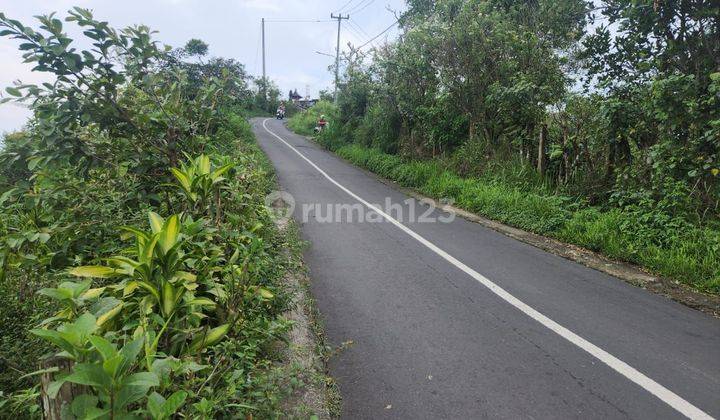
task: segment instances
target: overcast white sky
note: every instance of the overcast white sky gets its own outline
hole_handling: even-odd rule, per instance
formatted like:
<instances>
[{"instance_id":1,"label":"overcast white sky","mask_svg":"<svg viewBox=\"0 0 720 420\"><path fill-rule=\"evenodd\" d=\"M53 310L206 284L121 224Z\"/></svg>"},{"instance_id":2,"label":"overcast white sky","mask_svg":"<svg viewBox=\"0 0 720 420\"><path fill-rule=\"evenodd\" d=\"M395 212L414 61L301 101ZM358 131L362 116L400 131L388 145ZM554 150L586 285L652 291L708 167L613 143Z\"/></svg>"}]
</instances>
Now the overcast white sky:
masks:
<instances>
[{"instance_id":1,"label":"overcast white sky","mask_svg":"<svg viewBox=\"0 0 720 420\"><path fill-rule=\"evenodd\" d=\"M261 18L281 20L289 19L328 20L331 12L350 13L351 25L344 21L341 33L341 48L350 42L358 46L378 34L394 22L395 17L388 9L400 12L405 9L404 0L142 0L0 0L0 11L12 18L35 27L33 16L55 12L63 19L70 7L77 6L92 9L97 19L106 20L114 27L122 27L134 24L145 24L158 32L156 39L174 47L181 46L192 37L202 39L210 45L210 55L234 58L245 65L250 74L260 75L262 71L260 46ZM318 91L332 87L333 76L326 70L334 58L316 54L315 50L334 55L337 30L336 21L306 23L266 22L266 63L268 76L279 84L282 93L286 96L288 89L296 89L304 96L307 88L312 96L316 96ZM47 75L30 71L31 66L22 62L17 41L2 37L0 41L0 87L2 91L16 80L33 83L48 80ZM21 128L30 114L27 110L13 104L2 104L0 108L0 133ZM397 29L394 28L372 43L377 44L397 36ZM67 23L67 32L72 35L79 34Z\"/></svg>"}]
</instances>

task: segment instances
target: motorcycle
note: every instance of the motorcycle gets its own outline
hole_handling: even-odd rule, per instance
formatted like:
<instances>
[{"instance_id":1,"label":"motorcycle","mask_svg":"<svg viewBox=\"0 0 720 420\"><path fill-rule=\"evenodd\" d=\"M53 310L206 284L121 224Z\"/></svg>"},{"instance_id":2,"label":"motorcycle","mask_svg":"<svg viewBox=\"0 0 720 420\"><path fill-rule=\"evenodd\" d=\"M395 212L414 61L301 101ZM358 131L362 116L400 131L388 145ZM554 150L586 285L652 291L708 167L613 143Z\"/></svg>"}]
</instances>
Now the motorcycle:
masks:
<instances>
[{"instance_id":1,"label":"motorcycle","mask_svg":"<svg viewBox=\"0 0 720 420\"><path fill-rule=\"evenodd\" d=\"M276 119L280 120L284 119L285 114L284 111L280 110L277 110L276 115Z\"/></svg>"}]
</instances>

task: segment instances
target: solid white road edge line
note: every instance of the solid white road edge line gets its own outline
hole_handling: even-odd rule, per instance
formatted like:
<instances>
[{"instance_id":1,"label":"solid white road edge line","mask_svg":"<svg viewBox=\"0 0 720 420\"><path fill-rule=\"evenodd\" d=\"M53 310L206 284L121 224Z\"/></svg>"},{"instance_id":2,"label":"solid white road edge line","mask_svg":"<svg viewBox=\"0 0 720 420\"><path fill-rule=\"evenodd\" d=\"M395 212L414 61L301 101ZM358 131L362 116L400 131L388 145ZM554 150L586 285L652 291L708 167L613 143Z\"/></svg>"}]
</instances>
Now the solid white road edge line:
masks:
<instances>
[{"instance_id":1,"label":"solid white road edge line","mask_svg":"<svg viewBox=\"0 0 720 420\"><path fill-rule=\"evenodd\" d=\"M268 118L262 124L264 129L283 143L303 159L333 184L359 202L374 211L444 259L473 278L501 298L533 319L593 356L611 368L658 398L685 416L692 419L713 419L713 417L626 363L539 312L511 294L481 274L477 272L372 204L366 201L345 187L335 180L293 146L276 134L268 129L266 125Z\"/></svg>"}]
</instances>

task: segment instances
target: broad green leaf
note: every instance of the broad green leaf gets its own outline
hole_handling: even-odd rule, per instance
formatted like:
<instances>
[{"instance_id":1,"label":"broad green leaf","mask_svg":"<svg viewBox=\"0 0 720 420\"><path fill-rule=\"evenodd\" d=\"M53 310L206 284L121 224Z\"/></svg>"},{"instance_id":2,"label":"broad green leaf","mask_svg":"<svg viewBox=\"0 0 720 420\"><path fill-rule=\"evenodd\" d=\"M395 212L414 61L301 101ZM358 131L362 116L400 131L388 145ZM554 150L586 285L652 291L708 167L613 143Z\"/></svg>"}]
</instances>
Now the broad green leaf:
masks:
<instances>
[{"instance_id":1,"label":"broad green leaf","mask_svg":"<svg viewBox=\"0 0 720 420\"><path fill-rule=\"evenodd\" d=\"M122 367L125 359L122 355L118 353L114 356L108 359L104 360L102 364L105 371L109 375L114 378L117 378L119 369Z\"/></svg>"},{"instance_id":2,"label":"broad green leaf","mask_svg":"<svg viewBox=\"0 0 720 420\"><path fill-rule=\"evenodd\" d=\"M201 175L206 175L210 174L211 164L209 156L207 155L201 154L197 159L198 174Z\"/></svg>"},{"instance_id":3,"label":"broad green leaf","mask_svg":"<svg viewBox=\"0 0 720 420\"><path fill-rule=\"evenodd\" d=\"M189 350L191 354L203 349L203 348L211 346L219 342L229 332L231 324L224 324L209 330L206 334L202 334L193 340L189 346Z\"/></svg>"},{"instance_id":4,"label":"broad green leaf","mask_svg":"<svg viewBox=\"0 0 720 420\"><path fill-rule=\"evenodd\" d=\"M151 263L155 247L158 242L159 238L159 234L154 234L150 241L144 245L141 251L140 255L138 255L141 263Z\"/></svg>"},{"instance_id":5,"label":"broad green leaf","mask_svg":"<svg viewBox=\"0 0 720 420\"><path fill-rule=\"evenodd\" d=\"M141 285L136 281L129 281L123 290L123 296L127 296L129 295Z\"/></svg>"},{"instance_id":6,"label":"broad green leaf","mask_svg":"<svg viewBox=\"0 0 720 420\"><path fill-rule=\"evenodd\" d=\"M63 350L71 354L76 354L76 349L72 343L67 340L58 332L53 330L43 329L33 329L29 332L48 341L54 344Z\"/></svg>"},{"instance_id":7,"label":"broad green leaf","mask_svg":"<svg viewBox=\"0 0 720 420\"><path fill-rule=\"evenodd\" d=\"M143 347L144 337L140 337L127 344L120 350L120 354L122 355L124 359L122 364L119 370L119 375L125 374L130 368L135 361L142 350Z\"/></svg>"},{"instance_id":8,"label":"broad green leaf","mask_svg":"<svg viewBox=\"0 0 720 420\"><path fill-rule=\"evenodd\" d=\"M64 300L73 298L72 291L68 289L50 288L45 288L38 291L37 293L57 300Z\"/></svg>"},{"instance_id":9,"label":"broad green leaf","mask_svg":"<svg viewBox=\"0 0 720 420\"><path fill-rule=\"evenodd\" d=\"M101 288L96 288L90 289L84 292L81 296L84 299L94 299L98 297L102 294L105 289L105 287L99 287Z\"/></svg>"},{"instance_id":10,"label":"broad green leaf","mask_svg":"<svg viewBox=\"0 0 720 420\"><path fill-rule=\"evenodd\" d=\"M97 326L101 326L119 314L125 304L121 303L116 306L98 317L96 322Z\"/></svg>"},{"instance_id":11,"label":"broad green leaf","mask_svg":"<svg viewBox=\"0 0 720 420\"><path fill-rule=\"evenodd\" d=\"M219 178L231 169L234 165L232 164L229 164L222 166L213 171L210 178L214 180Z\"/></svg>"},{"instance_id":12,"label":"broad green leaf","mask_svg":"<svg viewBox=\"0 0 720 420\"><path fill-rule=\"evenodd\" d=\"M169 418L175 414L183 405L188 395L186 391L179 390L174 393L167 399L163 405L163 409L165 417Z\"/></svg>"},{"instance_id":13,"label":"broad green leaf","mask_svg":"<svg viewBox=\"0 0 720 420\"><path fill-rule=\"evenodd\" d=\"M163 218L156 213L151 211L149 213L148 211L148 216L151 228L153 234L156 234L162 230L164 222Z\"/></svg>"},{"instance_id":14,"label":"broad green leaf","mask_svg":"<svg viewBox=\"0 0 720 420\"><path fill-rule=\"evenodd\" d=\"M155 373L151 372L140 372L129 375L123 382L123 386L131 386L148 387L159 386L159 378Z\"/></svg>"},{"instance_id":15,"label":"broad green leaf","mask_svg":"<svg viewBox=\"0 0 720 420\"><path fill-rule=\"evenodd\" d=\"M166 253L176 245L179 236L180 228L180 223L178 215L173 215L165 221L162 227L158 241L159 244L164 253Z\"/></svg>"},{"instance_id":16,"label":"broad green leaf","mask_svg":"<svg viewBox=\"0 0 720 420\"><path fill-rule=\"evenodd\" d=\"M197 276L195 274L184 271L177 271L174 276L174 279L185 280L183 281L190 282L194 282L197 280Z\"/></svg>"},{"instance_id":17,"label":"broad green leaf","mask_svg":"<svg viewBox=\"0 0 720 420\"><path fill-rule=\"evenodd\" d=\"M104 338L99 336L92 336L88 339L93 345L97 351L101 354L103 360L107 360L117 356L118 353L115 345L110 342Z\"/></svg>"},{"instance_id":18,"label":"broad green leaf","mask_svg":"<svg viewBox=\"0 0 720 420\"><path fill-rule=\"evenodd\" d=\"M70 270L69 274L79 277L106 278L111 277L116 274L117 270L113 268L109 267L101 266L79 266L81 267L76 267Z\"/></svg>"},{"instance_id":19,"label":"broad green leaf","mask_svg":"<svg viewBox=\"0 0 720 420\"><path fill-rule=\"evenodd\" d=\"M191 191L191 182L188 176L183 172L175 168L171 168L171 172L179 182L181 187L188 195Z\"/></svg>"},{"instance_id":20,"label":"broad green leaf","mask_svg":"<svg viewBox=\"0 0 720 420\"><path fill-rule=\"evenodd\" d=\"M91 313L87 312L76 319L72 324L66 324L62 326L62 330L60 332L64 338L78 346L83 346L90 335L95 332L97 328L96 323L96 318Z\"/></svg>"},{"instance_id":21,"label":"broad green leaf","mask_svg":"<svg viewBox=\"0 0 720 420\"><path fill-rule=\"evenodd\" d=\"M97 409L98 397L93 395L87 394L83 394L75 397L71 404L71 411L74 416L80 419L85 420L93 409Z\"/></svg>"},{"instance_id":22,"label":"broad green leaf","mask_svg":"<svg viewBox=\"0 0 720 420\"><path fill-rule=\"evenodd\" d=\"M212 300L207 298L196 298L187 302L187 304L191 305L206 306L215 306L216 304L217 303Z\"/></svg>"},{"instance_id":23,"label":"broad green leaf","mask_svg":"<svg viewBox=\"0 0 720 420\"><path fill-rule=\"evenodd\" d=\"M112 385L112 379L104 370L100 364L92 363L78 363L73 368L73 372L65 378L65 381L83 385L99 387L105 390L109 390Z\"/></svg>"},{"instance_id":24,"label":"broad green leaf","mask_svg":"<svg viewBox=\"0 0 720 420\"><path fill-rule=\"evenodd\" d=\"M164 416L164 406L166 401L164 397L157 392L153 392L148 396L147 407L153 418L154 419L162 419Z\"/></svg>"},{"instance_id":25,"label":"broad green leaf","mask_svg":"<svg viewBox=\"0 0 720 420\"><path fill-rule=\"evenodd\" d=\"M161 304L163 313L165 317L169 317L173 313L175 309L175 305L177 301L176 289L171 283L166 281L163 285L162 294L162 300Z\"/></svg>"}]
</instances>

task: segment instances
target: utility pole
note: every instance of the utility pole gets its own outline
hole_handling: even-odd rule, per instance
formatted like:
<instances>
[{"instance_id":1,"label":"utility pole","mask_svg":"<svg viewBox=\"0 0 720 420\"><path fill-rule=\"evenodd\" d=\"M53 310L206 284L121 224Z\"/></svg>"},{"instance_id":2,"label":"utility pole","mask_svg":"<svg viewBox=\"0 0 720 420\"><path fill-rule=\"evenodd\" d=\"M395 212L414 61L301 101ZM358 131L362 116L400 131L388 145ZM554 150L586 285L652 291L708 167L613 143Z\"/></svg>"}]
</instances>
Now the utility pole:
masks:
<instances>
[{"instance_id":1,"label":"utility pole","mask_svg":"<svg viewBox=\"0 0 720 420\"><path fill-rule=\"evenodd\" d=\"M266 76L265 45L265 20L266 19L262 18L262 66L263 88L263 93L264 101L267 101L267 85L266 87L267 81Z\"/></svg>"},{"instance_id":2,"label":"utility pole","mask_svg":"<svg viewBox=\"0 0 720 420\"><path fill-rule=\"evenodd\" d=\"M344 18L345 20L349 19L349 14L343 16L342 13L338 14L337 16L331 13L331 19L337 19L338 23L337 39L336 50L336 56L335 77L335 81L334 100L337 101L337 97L339 78L339 64L340 44L340 40L341 22Z\"/></svg>"}]
</instances>

